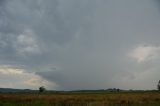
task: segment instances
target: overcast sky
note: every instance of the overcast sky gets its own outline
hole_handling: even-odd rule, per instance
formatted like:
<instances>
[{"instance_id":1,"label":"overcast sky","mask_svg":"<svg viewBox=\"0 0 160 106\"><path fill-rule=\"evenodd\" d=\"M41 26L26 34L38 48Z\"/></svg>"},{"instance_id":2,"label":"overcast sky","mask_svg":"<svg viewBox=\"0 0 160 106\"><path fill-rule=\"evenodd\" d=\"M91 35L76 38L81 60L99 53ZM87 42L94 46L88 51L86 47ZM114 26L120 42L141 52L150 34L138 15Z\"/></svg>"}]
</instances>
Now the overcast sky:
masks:
<instances>
[{"instance_id":1,"label":"overcast sky","mask_svg":"<svg viewBox=\"0 0 160 106\"><path fill-rule=\"evenodd\" d=\"M44 85L47 89L60 90L96 89L118 88L123 89L156 89L156 86L160 77L160 2L157 0L0 0L0 87L9 88L21 88L38 89L38 87Z\"/></svg>"}]
</instances>

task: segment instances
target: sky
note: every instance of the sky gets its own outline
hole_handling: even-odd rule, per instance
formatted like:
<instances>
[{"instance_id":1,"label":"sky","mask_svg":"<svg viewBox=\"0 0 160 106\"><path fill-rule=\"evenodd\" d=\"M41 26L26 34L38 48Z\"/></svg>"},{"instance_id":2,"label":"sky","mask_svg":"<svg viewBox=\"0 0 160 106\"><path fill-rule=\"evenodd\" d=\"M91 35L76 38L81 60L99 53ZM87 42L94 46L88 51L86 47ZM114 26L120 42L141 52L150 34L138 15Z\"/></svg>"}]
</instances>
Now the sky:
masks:
<instances>
[{"instance_id":1,"label":"sky","mask_svg":"<svg viewBox=\"0 0 160 106\"><path fill-rule=\"evenodd\" d=\"M46 86L46 89L55 90L106 89L111 88L148 90L157 88L158 81L160 80L160 34L160 2L157 0L0 0L0 87L5 88L33 89L37 89L41 86Z\"/></svg>"}]
</instances>

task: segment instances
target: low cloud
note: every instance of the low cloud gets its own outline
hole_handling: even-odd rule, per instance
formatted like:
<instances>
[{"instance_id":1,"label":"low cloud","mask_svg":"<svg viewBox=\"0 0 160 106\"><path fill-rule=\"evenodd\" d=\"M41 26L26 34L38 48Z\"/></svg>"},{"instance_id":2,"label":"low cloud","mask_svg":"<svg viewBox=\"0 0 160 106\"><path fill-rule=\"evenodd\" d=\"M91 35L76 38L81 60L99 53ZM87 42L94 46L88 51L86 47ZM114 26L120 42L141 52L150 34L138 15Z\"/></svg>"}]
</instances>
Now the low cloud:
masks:
<instances>
[{"instance_id":1,"label":"low cloud","mask_svg":"<svg viewBox=\"0 0 160 106\"><path fill-rule=\"evenodd\" d=\"M0 76L1 78L0 83L1 83L0 87L7 88L16 88L27 89L25 88L34 89L38 89L38 87L43 86L44 86L48 89L52 89L57 87L58 85L56 83L52 82L46 80L40 76L36 75L34 72L30 73L21 67L14 66L8 65L1 65L0 68Z\"/></svg>"},{"instance_id":2,"label":"low cloud","mask_svg":"<svg viewBox=\"0 0 160 106\"><path fill-rule=\"evenodd\" d=\"M32 31L28 29L29 30L26 30L21 34L17 36L16 40L14 46L15 44L15 50L17 51L18 55L26 56L24 55L28 54L35 54L33 55L38 54L39 54L43 51L41 51L39 46L35 38L36 35L34 35L33 31Z\"/></svg>"},{"instance_id":3,"label":"low cloud","mask_svg":"<svg viewBox=\"0 0 160 106\"><path fill-rule=\"evenodd\" d=\"M141 45L143 46L139 46L137 47L129 53L129 56L133 58L134 59L139 63L147 61L151 61L151 60L159 58L160 48L159 46L151 46Z\"/></svg>"}]
</instances>

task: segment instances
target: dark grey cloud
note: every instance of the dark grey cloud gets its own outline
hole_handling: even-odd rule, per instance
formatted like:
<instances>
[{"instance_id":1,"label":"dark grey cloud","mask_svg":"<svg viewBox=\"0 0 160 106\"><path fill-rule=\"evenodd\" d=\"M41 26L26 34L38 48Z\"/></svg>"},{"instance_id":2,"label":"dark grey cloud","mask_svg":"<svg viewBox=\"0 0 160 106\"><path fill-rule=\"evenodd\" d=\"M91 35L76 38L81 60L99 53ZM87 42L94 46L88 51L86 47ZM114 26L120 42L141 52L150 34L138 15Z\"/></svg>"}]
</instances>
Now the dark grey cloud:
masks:
<instances>
[{"instance_id":1,"label":"dark grey cloud","mask_svg":"<svg viewBox=\"0 0 160 106\"><path fill-rule=\"evenodd\" d=\"M158 65L159 57L158 57L160 42L159 44L160 35L159 37L160 18L159 7L156 1L144 0L120 0L122 1L114 0L80 0L82 1L74 0L26 0L28 1L16 0L12 1L6 0L0 2L0 65L8 65L23 66L24 69L29 72L33 72L49 81L58 84L60 89L68 90L73 89L97 89L115 87L127 89L151 89L155 88L156 82L158 80Z\"/></svg>"}]
</instances>

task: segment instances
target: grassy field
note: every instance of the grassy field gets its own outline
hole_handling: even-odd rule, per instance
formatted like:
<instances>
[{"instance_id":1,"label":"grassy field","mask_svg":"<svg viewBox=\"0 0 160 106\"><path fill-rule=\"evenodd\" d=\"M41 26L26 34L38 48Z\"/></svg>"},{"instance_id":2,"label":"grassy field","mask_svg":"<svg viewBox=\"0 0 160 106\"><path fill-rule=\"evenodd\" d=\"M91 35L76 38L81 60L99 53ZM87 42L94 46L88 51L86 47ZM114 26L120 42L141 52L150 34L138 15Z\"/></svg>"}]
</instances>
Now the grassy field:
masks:
<instances>
[{"instance_id":1,"label":"grassy field","mask_svg":"<svg viewBox=\"0 0 160 106\"><path fill-rule=\"evenodd\" d=\"M0 96L0 106L160 106L160 92L128 92L110 93L77 93L73 92L75 93L45 93L41 94L35 93L20 93L18 94L14 93L8 94L10 93L1 93Z\"/></svg>"}]
</instances>

